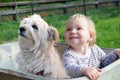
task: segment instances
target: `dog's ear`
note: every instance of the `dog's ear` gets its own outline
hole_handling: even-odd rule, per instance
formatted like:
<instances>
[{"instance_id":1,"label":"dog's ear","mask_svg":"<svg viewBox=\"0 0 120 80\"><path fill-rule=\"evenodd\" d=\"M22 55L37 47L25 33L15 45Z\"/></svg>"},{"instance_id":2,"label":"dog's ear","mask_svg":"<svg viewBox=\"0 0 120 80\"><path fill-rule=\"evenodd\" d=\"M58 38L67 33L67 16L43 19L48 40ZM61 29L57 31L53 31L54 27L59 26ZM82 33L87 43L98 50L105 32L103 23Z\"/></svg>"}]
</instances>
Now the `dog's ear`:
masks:
<instances>
[{"instance_id":1,"label":"dog's ear","mask_svg":"<svg viewBox=\"0 0 120 80\"><path fill-rule=\"evenodd\" d=\"M52 27L49 27L48 34L48 40L57 42L59 39L59 34L56 28Z\"/></svg>"}]
</instances>

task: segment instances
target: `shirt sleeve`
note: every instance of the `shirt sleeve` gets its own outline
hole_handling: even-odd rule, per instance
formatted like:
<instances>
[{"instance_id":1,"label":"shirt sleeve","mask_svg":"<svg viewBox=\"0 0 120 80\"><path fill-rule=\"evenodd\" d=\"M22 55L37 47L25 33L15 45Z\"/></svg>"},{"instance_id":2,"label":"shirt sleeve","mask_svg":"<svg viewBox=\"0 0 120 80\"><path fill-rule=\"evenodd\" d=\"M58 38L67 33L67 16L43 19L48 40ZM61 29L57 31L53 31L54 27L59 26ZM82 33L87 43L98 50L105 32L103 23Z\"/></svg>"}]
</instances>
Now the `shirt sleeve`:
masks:
<instances>
[{"instance_id":1,"label":"shirt sleeve","mask_svg":"<svg viewBox=\"0 0 120 80\"><path fill-rule=\"evenodd\" d=\"M100 66L102 66L99 68L102 68L117 60L120 58L114 53L116 52L112 51L109 53L107 53L109 54L104 57L102 57Z\"/></svg>"},{"instance_id":2,"label":"shirt sleeve","mask_svg":"<svg viewBox=\"0 0 120 80\"><path fill-rule=\"evenodd\" d=\"M66 54L62 56L62 60L65 68L66 68L67 72L69 75L69 76L74 77L80 77L82 75L80 73L81 69L85 66L79 65L78 66L77 62L74 57L69 54Z\"/></svg>"}]
</instances>

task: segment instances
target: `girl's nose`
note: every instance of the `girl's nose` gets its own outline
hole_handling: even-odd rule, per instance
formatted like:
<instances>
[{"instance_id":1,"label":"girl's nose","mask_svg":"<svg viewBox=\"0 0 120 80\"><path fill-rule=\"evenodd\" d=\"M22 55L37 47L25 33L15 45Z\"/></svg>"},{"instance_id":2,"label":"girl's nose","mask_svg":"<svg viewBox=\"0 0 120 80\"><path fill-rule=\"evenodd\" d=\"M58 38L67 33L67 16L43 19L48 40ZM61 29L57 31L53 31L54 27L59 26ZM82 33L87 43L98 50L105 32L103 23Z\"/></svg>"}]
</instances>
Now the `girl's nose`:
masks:
<instances>
[{"instance_id":1,"label":"girl's nose","mask_svg":"<svg viewBox=\"0 0 120 80\"><path fill-rule=\"evenodd\" d=\"M75 28L74 30L73 28L71 31L71 34L75 34L76 32Z\"/></svg>"}]
</instances>

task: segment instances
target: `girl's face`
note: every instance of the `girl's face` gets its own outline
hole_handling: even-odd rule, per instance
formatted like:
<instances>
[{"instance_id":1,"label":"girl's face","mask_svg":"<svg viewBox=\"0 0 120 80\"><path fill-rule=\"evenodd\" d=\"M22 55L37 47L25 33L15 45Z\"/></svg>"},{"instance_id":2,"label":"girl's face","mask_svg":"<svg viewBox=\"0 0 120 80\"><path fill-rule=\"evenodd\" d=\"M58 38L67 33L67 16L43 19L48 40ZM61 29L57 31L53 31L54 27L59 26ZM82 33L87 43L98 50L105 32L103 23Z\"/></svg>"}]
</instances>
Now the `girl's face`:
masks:
<instances>
[{"instance_id":1,"label":"girl's face","mask_svg":"<svg viewBox=\"0 0 120 80\"><path fill-rule=\"evenodd\" d=\"M89 42L90 38L90 36L88 28L88 24L86 19L77 19L73 20L69 20L66 26L66 29L64 35L66 41L68 45L72 46L76 46L79 45L80 46L85 44Z\"/></svg>"}]
</instances>

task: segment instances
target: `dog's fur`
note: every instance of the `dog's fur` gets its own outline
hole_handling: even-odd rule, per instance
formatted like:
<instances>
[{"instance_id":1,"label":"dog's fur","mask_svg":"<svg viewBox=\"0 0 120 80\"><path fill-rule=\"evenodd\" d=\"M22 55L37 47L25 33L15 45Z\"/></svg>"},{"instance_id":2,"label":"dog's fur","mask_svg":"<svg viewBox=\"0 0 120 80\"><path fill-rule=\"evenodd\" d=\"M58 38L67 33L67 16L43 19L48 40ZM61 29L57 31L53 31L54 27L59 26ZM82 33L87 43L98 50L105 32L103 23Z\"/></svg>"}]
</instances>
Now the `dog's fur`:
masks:
<instances>
[{"instance_id":1,"label":"dog's fur","mask_svg":"<svg viewBox=\"0 0 120 80\"><path fill-rule=\"evenodd\" d=\"M23 71L26 71L34 74L41 75L53 78L66 78L68 77L64 68L62 65L60 58L58 54L58 53L54 47L55 42L58 41L59 35L58 36L58 31L53 27L49 26L41 17L40 15L35 14L31 16L23 19L20 24L19 35L19 39L20 53L18 53L17 58L17 62L19 63L20 67Z\"/></svg>"}]
</instances>

